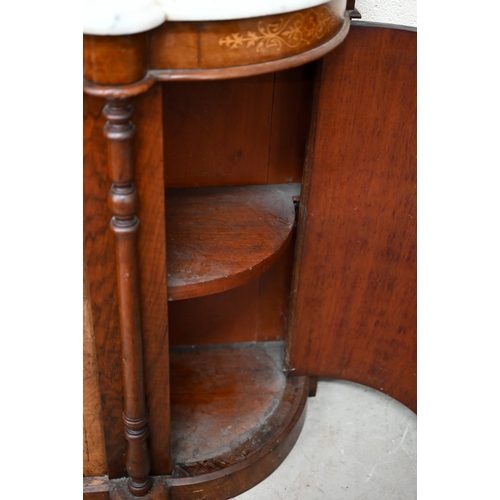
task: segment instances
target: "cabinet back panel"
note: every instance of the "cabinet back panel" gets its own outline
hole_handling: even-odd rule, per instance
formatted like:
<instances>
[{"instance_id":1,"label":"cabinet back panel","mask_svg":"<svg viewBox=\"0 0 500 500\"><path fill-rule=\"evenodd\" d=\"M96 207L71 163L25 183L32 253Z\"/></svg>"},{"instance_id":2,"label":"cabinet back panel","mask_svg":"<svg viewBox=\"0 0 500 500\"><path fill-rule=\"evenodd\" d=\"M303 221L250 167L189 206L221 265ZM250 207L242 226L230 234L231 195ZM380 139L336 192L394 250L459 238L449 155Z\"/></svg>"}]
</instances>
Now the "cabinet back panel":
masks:
<instances>
[{"instance_id":1,"label":"cabinet back panel","mask_svg":"<svg viewBox=\"0 0 500 500\"><path fill-rule=\"evenodd\" d=\"M165 187L224 186L300 182L310 115L314 64L280 72L252 77L218 81L188 82L170 82L163 85L164 157L165 161Z\"/></svg>"}]
</instances>

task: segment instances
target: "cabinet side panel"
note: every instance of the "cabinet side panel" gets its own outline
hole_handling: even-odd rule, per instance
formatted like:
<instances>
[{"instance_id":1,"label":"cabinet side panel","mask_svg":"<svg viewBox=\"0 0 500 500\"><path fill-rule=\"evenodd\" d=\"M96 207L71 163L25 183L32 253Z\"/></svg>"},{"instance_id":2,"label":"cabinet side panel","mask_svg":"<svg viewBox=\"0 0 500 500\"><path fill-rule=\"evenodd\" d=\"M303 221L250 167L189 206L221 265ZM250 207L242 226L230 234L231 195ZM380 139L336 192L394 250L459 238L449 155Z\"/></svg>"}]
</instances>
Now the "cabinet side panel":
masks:
<instances>
[{"instance_id":1,"label":"cabinet side panel","mask_svg":"<svg viewBox=\"0 0 500 500\"><path fill-rule=\"evenodd\" d=\"M84 260L83 265L84 282L83 287L83 435L84 439L83 446L83 476L101 476L106 474L107 470L101 405L98 374L95 350L95 346L90 299L88 284L87 267Z\"/></svg>"},{"instance_id":2,"label":"cabinet side panel","mask_svg":"<svg viewBox=\"0 0 500 500\"><path fill-rule=\"evenodd\" d=\"M142 326L145 388L149 415L150 445L153 475L170 473L169 417L169 383L166 277L165 225L161 101L161 89L158 85L148 93L133 100L134 113L133 120L137 128L134 144L135 164L135 181L140 201L138 214L141 224L139 231L138 248L140 281L139 285ZM123 401L121 354L116 281L116 262L113 236L109 228L110 212L107 206L107 198L110 182L107 172L106 143L103 134L104 118L101 113L104 103L101 99L84 96L84 241L87 263L102 407L109 478L126 476L124 455L126 450L122 419Z\"/></svg>"},{"instance_id":3,"label":"cabinet side panel","mask_svg":"<svg viewBox=\"0 0 500 500\"><path fill-rule=\"evenodd\" d=\"M374 27L353 27L344 44L324 59L319 92L314 152L310 165L307 206L301 206L298 253L301 257L294 270L293 313L291 317L288 360L294 374L340 378L364 384L383 391L416 411L416 32Z\"/></svg>"},{"instance_id":4,"label":"cabinet side panel","mask_svg":"<svg viewBox=\"0 0 500 500\"><path fill-rule=\"evenodd\" d=\"M102 111L104 103L101 99L84 95L84 177L83 181L84 195L84 247L88 273L88 277L99 381L109 478L121 477L126 474L125 465L126 442L124 437L122 416L123 401L121 355L116 276L116 261L113 235L109 229L110 212L107 206L107 197L110 184L107 165L106 144L103 131L105 121Z\"/></svg>"},{"instance_id":5,"label":"cabinet side panel","mask_svg":"<svg viewBox=\"0 0 500 500\"><path fill-rule=\"evenodd\" d=\"M169 345L168 332L165 214L163 147L162 94L160 85L155 85L149 92L135 98L132 104L135 111L133 120L137 128L134 146L135 160L135 182L139 196L139 208L138 215L141 225L139 232L138 249L140 280L140 296L146 400L149 414L149 445L151 453L151 475L169 474L171 470L170 441Z\"/></svg>"}]
</instances>

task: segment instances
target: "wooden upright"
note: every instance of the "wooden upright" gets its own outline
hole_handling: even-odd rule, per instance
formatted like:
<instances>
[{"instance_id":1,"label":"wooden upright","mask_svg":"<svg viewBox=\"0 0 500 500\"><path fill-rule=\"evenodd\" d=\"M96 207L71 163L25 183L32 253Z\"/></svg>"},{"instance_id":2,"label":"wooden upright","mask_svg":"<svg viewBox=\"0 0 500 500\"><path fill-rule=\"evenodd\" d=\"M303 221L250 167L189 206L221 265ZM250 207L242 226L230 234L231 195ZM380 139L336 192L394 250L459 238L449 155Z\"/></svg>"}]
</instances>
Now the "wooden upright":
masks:
<instances>
[{"instance_id":1,"label":"wooden upright","mask_svg":"<svg viewBox=\"0 0 500 500\"><path fill-rule=\"evenodd\" d=\"M127 99L109 99L103 111L108 120L104 128L104 133L108 141L108 162L110 178L112 182L109 192L109 206L113 215L110 222L110 226L116 238L117 277L123 373L124 401L123 417L125 436L128 442L126 461L126 467L129 478L128 486L131 492L139 497L145 495L150 488L151 482L149 475L151 463L147 440L149 434L148 417L145 398L140 305L139 300L139 272L137 254L137 235L140 224L137 214L139 199L133 182L134 172L132 152L132 139L135 133L135 127L131 121L133 110Z\"/></svg>"}]
</instances>

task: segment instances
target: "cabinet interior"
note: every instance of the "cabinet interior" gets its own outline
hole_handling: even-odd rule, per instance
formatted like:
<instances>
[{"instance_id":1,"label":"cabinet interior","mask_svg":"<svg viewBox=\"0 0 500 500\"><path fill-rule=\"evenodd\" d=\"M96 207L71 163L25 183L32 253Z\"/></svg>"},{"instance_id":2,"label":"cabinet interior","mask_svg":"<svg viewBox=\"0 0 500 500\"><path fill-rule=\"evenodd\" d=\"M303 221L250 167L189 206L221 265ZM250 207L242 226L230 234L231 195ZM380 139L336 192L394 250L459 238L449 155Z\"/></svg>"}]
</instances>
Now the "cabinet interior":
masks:
<instances>
[{"instance_id":1,"label":"cabinet interior","mask_svg":"<svg viewBox=\"0 0 500 500\"><path fill-rule=\"evenodd\" d=\"M279 240L280 236L253 225L251 219L274 219L290 212L290 202L299 195L311 113L315 62L290 70L251 77L207 82L170 82L162 85L163 140L167 218L166 224L169 283L169 341L171 347L190 345L225 344L285 340L291 279L294 254L295 228L277 242L282 246L271 265L252 266L251 260L267 259L265 246L272 247L271 238ZM234 283L211 287L206 281L218 272L208 269L200 281L205 281L205 289L178 294L183 276L199 273L215 259L204 253L201 258L204 262L194 265L193 260L200 254L199 243L214 235L209 232L221 230L227 234L220 242L221 259L239 261L221 272L235 273ZM272 210L270 206L277 206L276 198L289 191L288 206ZM245 263L255 274L249 279L237 278L236 274L244 274ZM217 241L214 241L211 256L217 257ZM212 214L218 223L211 227L209 221ZM255 196L250 196L244 187L255 190ZM226 228L227 224L234 224L232 231ZM241 200L241 207L236 206L238 196ZM232 191L235 198L227 202ZM187 207L189 196L193 202ZM190 216L197 220L186 221Z\"/></svg>"},{"instance_id":2,"label":"cabinet interior","mask_svg":"<svg viewBox=\"0 0 500 500\"><path fill-rule=\"evenodd\" d=\"M165 83L162 88L167 270L168 320L170 355L170 391L172 470L178 478L198 476L228 467L237 467L248 454L255 453L255 442L268 443L282 439L276 430L288 427L287 418L297 413L291 406L301 404L297 394L304 394L303 379L286 379L284 360L290 291L293 267L297 211L311 114L314 65L254 77L210 82Z\"/></svg>"}]
</instances>

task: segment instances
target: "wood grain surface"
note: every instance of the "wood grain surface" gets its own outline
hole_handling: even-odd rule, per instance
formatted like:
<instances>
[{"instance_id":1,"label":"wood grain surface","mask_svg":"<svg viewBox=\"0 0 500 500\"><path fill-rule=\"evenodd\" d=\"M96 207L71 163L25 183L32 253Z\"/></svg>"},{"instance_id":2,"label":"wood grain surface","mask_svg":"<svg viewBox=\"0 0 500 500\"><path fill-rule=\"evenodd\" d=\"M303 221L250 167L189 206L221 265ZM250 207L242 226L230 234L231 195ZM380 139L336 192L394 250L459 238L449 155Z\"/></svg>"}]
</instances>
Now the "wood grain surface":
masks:
<instances>
[{"instance_id":1,"label":"wood grain surface","mask_svg":"<svg viewBox=\"0 0 500 500\"><path fill-rule=\"evenodd\" d=\"M191 299L169 302L169 341L171 346L218 344L228 344L236 342L251 342L284 340L286 334L287 318L294 250L293 235L292 240L283 254L271 268L259 276L242 285L224 292Z\"/></svg>"},{"instance_id":2,"label":"wood grain surface","mask_svg":"<svg viewBox=\"0 0 500 500\"><path fill-rule=\"evenodd\" d=\"M289 450L275 452L278 442L288 439L288 433L292 433L292 440L297 439L301 426L308 387L307 378L286 378L283 371L284 342L271 342L216 346L176 348L172 352L172 448L175 459L174 476L170 481L172 498L187 498L189 493L202 492L208 498L229 498L255 484L270 473L285 457ZM265 459L260 466L258 461L268 456L273 459L268 463Z\"/></svg>"},{"instance_id":3,"label":"wood grain surface","mask_svg":"<svg viewBox=\"0 0 500 500\"><path fill-rule=\"evenodd\" d=\"M150 92L133 100L134 120L137 130L134 140L134 155L136 170L135 181L140 201L137 215L141 221L138 238L139 294L141 306L145 388L150 432L156 439L150 441L152 463L151 474L169 473L170 467L168 420L168 328L166 268L163 148L161 91L159 87L153 87ZM121 356L116 285L116 262L113 236L109 228L111 213L107 206L107 193L111 183L107 172L106 145L103 134L104 118L102 114L103 101L87 95L84 100L84 245L89 277L89 282L102 404L109 478L123 477L125 473L125 441L122 422L123 398Z\"/></svg>"},{"instance_id":4,"label":"wood grain surface","mask_svg":"<svg viewBox=\"0 0 500 500\"><path fill-rule=\"evenodd\" d=\"M160 437L150 441L153 475L168 470L168 434L161 422L166 419L164 402L168 400L167 379L168 368L166 273L161 271L165 261L165 228L163 192L159 185L178 186L215 185L299 181L305 149L306 127L311 98L310 84L301 84L304 69L298 68L280 74L232 81L208 82L206 87L198 89L195 83L156 85L145 94L131 100L135 110L133 118L137 128L134 144L136 171L135 182L140 198L138 213L141 223L138 245L146 394L148 404L150 432ZM107 206L107 193L110 183L107 171L106 146L102 131L105 121L102 115L103 101L92 96L84 96L84 235L99 369L109 472L112 478L126 474L122 458L125 445L121 429L122 393L114 244L108 226L111 215ZM284 256L255 282L218 296L194 299L190 308L174 301L172 339L174 343L204 343L210 338L216 343L282 339L285 333L287 304L290 285L290 270L293 248L288 248ZM241 311L243 303L245 313L224 321L224 310ZM205 321L210 333L201 335L199 325ZM248 117L249 112L253 122L241 122L240 116ZM182 135L175 135L176 127L185 131ZM277 129L283 122L290 125L282 130ZM287 99L295 103L293 107L285 104ZM275 110L273 102L282 102Z\"/></svg>"},{"instance_id":5,"label":"wood grain surface","mask_svg":"<svg viewBox=\"0 0 500 500\"><path fill-rule=\"evenodd\" d=\"M309 131L311 117L313 89L317 63L311 63L289 70L276 73L273 100L272 121L270 129L269 150L269 162L267 183L301 182L305 156L306 144Z\"/></svg>"},{"instance_id":6,"label":"wood grain surface","mask_svg":"<svg viewBox=\"0 0 500 500\"><path fill-rule=\"evenodd\" d=\"M239 79L208 82L170 82L163 85L165 179L166 187L221 186L267 184L278 184L301 181L305 150L311 110L314 63L305 66L277 73Z\"/></svg>"},{"instance_id":7,"label":"wood grain surface","mask_svg":"<svg viewBox=\"0 0 500 500\"><path fill-rule=\"evenodd\" d=\"M304 423L309 384L308 377L286 377L282 369L285 342L270 342L216 346L177 348L172 350L172 412L173 454L176 459L172 476L154 476L154 485L144 500L165 500L197 498L216 500L233 497L247 490L269 476L284 460L297 440ZM84 482L84 498L91 500L105 498L116 500L134 500L123 479L88 478ZM104 495L98 498L91 495Z\"/></svg>"},{"instance_id":8,"label":"wood grain surface","mask_svg":"<svg viewBox=\"0 0 500 500\"><path fill-rule=\"evenodd\" d=\"M167 22L150 32L151 69L183 70L188 69L215 69L245 66L288 58L319 47L339 34L344 24L345 0L333 0L326 4L298 11L254 18L222 21L192 22Z\"/></svg>"},{"instance_id":9,"label":"wood grain surface","mask_svg":"<svg viewBox=\"0 0 500 500\"><path fill-rule=\"evenodd\" d=\"M139 273L137 253L137 237L140 224L137 214L139 199L134 182L135 165L132 144L136 129L132 121L133 109L128 99L109 99L102 112L107 119L103 132L107 139L108 159L108 168L111 184L108 194L108 206L112 213L112 217L109 226L115 236L118 294L124 399L124 407L122 415L125 437L127 441L126 466L128 477L128 487L134 495L144 496L153 484L149 475L151 467L151 458L147 442L149 434L148 421L149 417L145 400L142 336L141 315L139 295Z\"/></svg>"},{"instance_id":10,"label":"wood grain surface","mask_svg":"<svg viewBox=\"0 0 500 500\"><path fill-rule=\"evenodd\" d=\"M162 117L162 90L158 84L146 94L139 96L132 101L135 109L134 119L137 129L134 147L136 167L135 181L140 199L138 214L141 221L141 228L139 233L138 252L140 275L140 294L142 322L146 399L149 416L150 437L149 442L152 462L151 475L166 474L171 470L171 464L168 423L170 419L169 410L169 360L166 251L164 180Z\"/></svg>"},{"instance_id":11,"label":"wood grain surface","mask_svg":"<svg viewBox=\"0 0 500 500\"><path fill-rule=\"evenodd\" d=\"M105 140L103 130L105 119L102 113L103 101L89 96L84 96L84 167L83 171L84 205L84 249L88 272L90 295L96 350L96 359L98 368L108 471L110 477L119 477L125 475L125 465L124 458L126 447L121 416L123 409L123 391L116 277L116 261L113 235L109 229L109 222L111 215L107 206L107 196L110 185L108 175Z\"/></svg>"},{"instance_id":12,"label":"wood grain surface","mask_svg":"<svg viewBox=\"0 0 500 500\"><path fill-rule=\"evenodd\" d=\"M92 477L83 477L83 500L109 500L110 498L109 492L110 488L110 484L109 480L107 476L96 476Z\"/></svg>"},{"instance_id":13,"label":"wood grain surface","mask_svg":"<svg viewBox=\"0 0 500 500\"><path fill-rule=\"evenodd\" d=\"M257 276L270 267L284 251L290 240L295 219L293 197L300 193L300 186L296 184L278 185L169 189L166 193L168 292L169 300L186 299L221 292L240 285Z\"/></svg>"},{"instance_id":14,"label":"wood grain surface","mask_svg":"<svg viewBox=\"0 0 500 500\"><path fill-rule=\"evenodd\" d=\"M109 36L83 35L83 60L84 79L95 84L108 85L124 85L139 81L146 76L148 69L148 40L145 32L131 35Z\"/></svg>"},{"instance_id":15,"label":"wood grain surface","mask_svg":"<svg viewBox=\"0 0 500 500\"><path fill-rule=\"evenodd\" d=\"M171 352L172 382L172 450L175 462L175 476L193 476L203 468L205 461L232 454L236 443L252 440L255 426L264 421L275 408L275 399L281 399L286 385L286 378L282 371L284 348L284 342L237 344L214 346L174 348ZM197 466L182 465L191 463Z\"/></svg>"},{"instance_id":16,"label":"wood grain surface","mask_svg":"<svg viewBox=\"0 0 500 500\"><path fill-rule=\"evenodd\" d=\"M186 82L166 83L163 87L165 181L166 187L216 186L301 182L311 107L315 62L305 66L270 75L212 82ZM292 243L274 265L261 276L237 288L213 295L169 303L169 334L171 345L182 345L241 342L283 339L285 334L293 254Z\"/></svg>"},{"instance_id":17,"label":"wood grain surface","mask_svg":"<svg viewBox=\"0 0 500 500\"><path fill-rule=\"evenodd\" d=\"M165 177L167 187L192 187L246 185L263 184L267 183L269 156L269 140L273 107L274 73L260 76L228 81L214 82L189 82L169 83L164 85L164 136Z\"/></svg>"},{"instance_id":18,"label":"wood grain surface","mask_svg":"<svg viewBox=\"0 0 500 500\"><path fill-rule=\"evenodd\" d=\"M346 379L373 387L397 399L415 411L416 407L416 32L376 27L353 27L344 45L324 59L317 103L316 131L304 183L299 220L297 255L293 284L294 291L290 327L289 367L294 373Z\"/></svg>"},{"instance_id":19,"label":"wood grain surface","mask_svg":"<svg viewBox=\"0 0 500 500\"><path fill-rule=\"evenodd\" d=\"M87 263L83 262L84 275L83 292L83 409L83 476L100 476L106 474L107 470L102 413L99 385L99 379L96 359L94 333L88 283Z\"/></svg>"}]
</instances>

